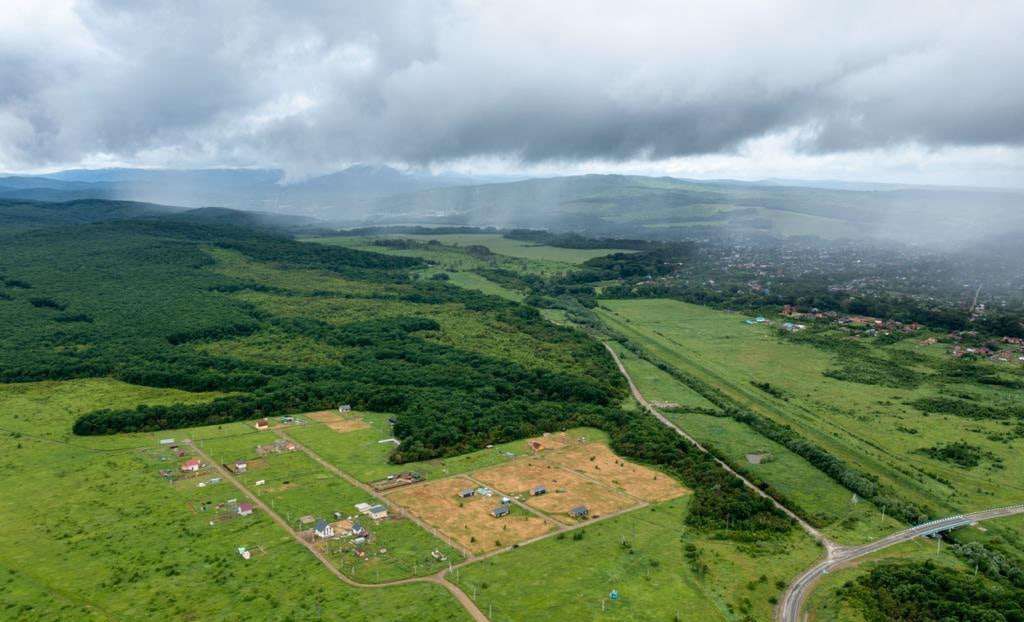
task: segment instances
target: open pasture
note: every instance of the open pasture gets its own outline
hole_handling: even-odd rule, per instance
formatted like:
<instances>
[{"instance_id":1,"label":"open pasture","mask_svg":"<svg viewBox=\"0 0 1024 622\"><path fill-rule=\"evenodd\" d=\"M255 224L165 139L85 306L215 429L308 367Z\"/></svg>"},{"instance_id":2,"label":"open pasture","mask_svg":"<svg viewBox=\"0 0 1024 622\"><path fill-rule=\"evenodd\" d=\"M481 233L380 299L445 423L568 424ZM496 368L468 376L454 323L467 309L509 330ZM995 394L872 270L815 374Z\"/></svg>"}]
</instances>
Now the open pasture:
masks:
<instances>
[{"instance_id":1,"label":"open pasture","mask_svg":"<svg viewBox=\"0 0 1024 622\"><path fill-rule=\"evenodd\" d=\"M727 398L761 416L792 427L800 435L846 463L879 478L881 484L890 486L900 498L932 508L938 514L949 514L1020 502L1024 489L1011 474L1024 472L1021 438L1012 438L1014 422L923 412L912 405L917 399L965 395L977 406L1010 407L1024 403L1022 392L998 386L942 378L940 366L950 360L947 354L937 359L933 348L910 338L894 347L854 339L864 356L909 368L921 378L917 385L891 386L878 383L845 381L824 374L851 363L830 350L781 338L771 326L745 324L746 316L670 300L604 300L598 313L607 324L659 359L721 391ZM850 492L822 494L820 503L806 493L835 487L839 484L810 487L807 483L822 479L789 478L778 468L787 458L746 426L700 414L678 414L680 425L727 453L735 464L745 459L743 454L768 448L777 460L750 468L813 513L820 508L842 523L850 510ZM947 462L921 451L951 439L958 439L998 458L970 468ZM759 389L754 383L769 383L777 395ZM737 444L731 428L750 438ZM861 521L878 522L856 509ZM649 398L662 399L655 390L647 394ZM872 535L866 532L851 541ZM983 362L982 369L996 364Z\"/></svg>"},{"instance_id":2,"label":"open pasture","mask_svg":"<svg viewBox=\"0 0 1024 622\"><path fill-rule=\"evenodd\" d=\"M537 620L721 621L771 620L774 599L780 595L786 583L820 555L820 549L803 532L795 531L779 541L739 543L681 527L691 499L689 495L587 525L579 530L546 539L468 565L449 575L497 622L531 622ZM608 596L615 589L620 597L613 602Z\"/></svg>"},{"instance_id":3,"label":"open pasture","mask_svg":"<svg viewBox=\"0 0 1024 622\"><path fill-rule=\"evenodd\" d=\"M464 498L459 496L460 491L478 487L475 482L463 475L450 478L427 482L398 489L388 494L387 498L421 519L474 553L481 553L545 534L556 528L556 522L520 510L511 512L507 517L495 518L490 512L500 504L500 493L487 497L480 495Z\"/></svg>"},{"instance_id":4,"label":"open pasture","mask_svg":"<svg viewBox=\"0 0 1024 622\"><path fill-rule=\"evenodd\" d=\"M217 395L134 386L106 378L55 382L0 384L0 426L10 433L0 435L0 584L0 619L62 622L217 619L226 622L260 619L345 621L398 620L409 622L470 619L443 587L429 584L390 587L379 590L359 590L343 584L262 512L209 525L217 504L242 495L229 484L171 486L158 472L178 463L178 457L159 444L159 439L210 439L247 430L244 424L110 436L73 437L69 429L77 415L97 408L209 400ZM258 553L245 561L236 550L241 546ZM214 501L213 509L197 509L206 501ZM235 460L237 451L224 452Z\"/></svg>"}]
</instances>

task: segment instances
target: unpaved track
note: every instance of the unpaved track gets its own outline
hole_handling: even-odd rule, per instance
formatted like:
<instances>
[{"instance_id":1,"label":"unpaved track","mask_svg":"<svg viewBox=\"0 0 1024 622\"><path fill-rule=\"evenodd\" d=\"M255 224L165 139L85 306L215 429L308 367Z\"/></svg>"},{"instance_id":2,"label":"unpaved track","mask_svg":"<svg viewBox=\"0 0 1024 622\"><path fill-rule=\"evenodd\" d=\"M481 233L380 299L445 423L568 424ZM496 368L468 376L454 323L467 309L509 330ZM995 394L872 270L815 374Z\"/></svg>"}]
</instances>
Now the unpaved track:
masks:
<instances>
[{"instance_id":1,"label":"unpaved track","mask_svg":"<svg viewBox=\"0 0 1024 622\"><path fill-rule=\"evenodd\" d=\"M279 429L275 429L274 433L281 438L292 442L301 450L330 472L341 478L350 484L364 491L369 495L381 502L393 506L393 502L387 500L386 496L377 491L370 486L358 480L321 457L311 449L298 442ZM426 531L460 552L463 557L467 558L471 557L473 553L438 530L425 523L417 517L402 508L402 514Z\"/></svg>"},{"instance_id":2,"label":"unpaved track","mask_svg":"<svg viewBox=\"0 0 1024 622\"><path fill-rule=\"evenodd\" d=\"M742 481L749 488L763 497L768 499L778 508L799 524L805 531L825 546L827 553L826 558L795 579L787 589L775 610L775 617L778 622L800 622L800 612L813 587L820 578L832 570L837 569L857 559L899 543L911 540L948 525L952 527L962 525L965 520L972 523L1024 513L1024 505L1020 505L991 509L961 516L955 516L902 530L871 543L855 547L843 547L831 541L782 504L758 488L723 461L714 456L695 439L666 418L643 397L615 351L606 341L605 346L628 383L634 398L661 422L687 440L699 450L709 455L725 470Z\"/></svg>"},{"instance_id":3,"label":"unpaved track","mask_svg":"<svg viewBox=\"0 0 1024 622\"><path fill-rule=\"evenodd\" d=\"M462 589L450 582L444 576L447 570L443 570L435 574L422 577L414 577L380 583L364 583L353 580L336 568L316 546L302 538L286 521L248 489L245 485L219 463L211 459L200 447L189 440L188 442L196 453L225 479L251 500L254 505L264 512L276 523L317 558L329 571L342 581L351 586L359 588L379 588L417 583L433 583L445 587L457 600L476 622L488 622L490 621Z\"/></svg>"},{"instance_id":4,"label":"unpaved track","mask_svg":"<svg viewBox=\"0 0 1024 622\"><path fill-rule=\"evenodd\" d=\"M720 467L739 480L752 491L771 502L774 506L792 519L806 532L825 547L829 560L843 547L833 542L791 510L769 495L733 469L725 462L712 454L698 441L668 419L646 400L637 387L615 351L606 341L604 345L614 360L620 372L627 380L631 393L638 402L664 425L673 430L700 451L710 456Z\"/></svg>"}]
</instances>

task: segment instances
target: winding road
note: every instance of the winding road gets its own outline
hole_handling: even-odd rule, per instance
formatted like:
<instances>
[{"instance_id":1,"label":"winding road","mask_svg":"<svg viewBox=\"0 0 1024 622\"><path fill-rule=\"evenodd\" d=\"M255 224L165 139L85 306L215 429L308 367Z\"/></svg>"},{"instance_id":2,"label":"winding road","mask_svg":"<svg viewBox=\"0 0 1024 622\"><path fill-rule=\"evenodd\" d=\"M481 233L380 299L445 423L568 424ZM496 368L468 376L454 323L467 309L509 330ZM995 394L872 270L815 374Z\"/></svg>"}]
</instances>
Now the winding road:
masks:
<instances>
[{"instance_id":1,"label":"winding road","mask_svg":"<svg viewBox=\"0 0 1024 622\"><path fill-rule=\"evenodd\" d=\"M997 508L935 520L894 533L873 542L855 547L844 547L833 542L790 510L734 470L726 463L712 454L694 438L669 420L644 398L613 348L606 341L604 345L611 355L621 373L627 381L634 398L663 424L673 430L701 451L709 455L725 470L742 481L750 489L769 500L779 509L795 521L801 528L824 546L826 550L826 558L805 572L792 582L784 593L775 611L775 617L778 622L799 622L802 608L814 585L822 576L855 560L900 543L919 537L936 534L983 521L1024 513L1024 504Z\"/></svg>"},{"instance_id":2,"label":"winding road","mask_svg":"<svg viewBox=\"0 0 1024 622\"><path fill-rule=\"evenodd\" d=\"M814 585L821 577L857 559L879 551L891 546L920 537L939 533L987 520L1024 513L1024 504L1021 504L950 517L933 521L906 529L865 545L837 550L827 559L821 562L801 575L787 588L776 610L776 620L783 622L799 622L802 608Z\"/></svg>"}]
</instances>

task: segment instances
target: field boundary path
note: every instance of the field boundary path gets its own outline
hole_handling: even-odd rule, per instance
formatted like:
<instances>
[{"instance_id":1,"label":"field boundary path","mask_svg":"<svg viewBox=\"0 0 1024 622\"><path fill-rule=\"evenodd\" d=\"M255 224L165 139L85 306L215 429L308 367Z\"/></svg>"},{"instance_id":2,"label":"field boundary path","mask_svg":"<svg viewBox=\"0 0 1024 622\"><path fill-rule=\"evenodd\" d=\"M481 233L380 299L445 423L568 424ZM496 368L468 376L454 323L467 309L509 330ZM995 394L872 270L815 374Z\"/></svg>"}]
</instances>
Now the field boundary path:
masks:
<instances>
[{"instance_id":1,"label":"field boundary path","mask_svg":"<svg viewBox=\"0 0 1024 622\"><path fill-rule=\"evenodd\" d=\"M935 534L984 521L1024 513L1024 504L997 508L932 521L897 532L871 543L842 550L808 570L790 584L776 609L776 619L780 622L799 622L803 605L818 580L831 571L842 567L857 559L895 545L918 537Z\"/></svg>"},{"instance_id":2,"label":"field boundary path","mask_svg":"<svg viewBox=\"0 0 1024 622\"><path fill-rule=\"evenodd\" d=\"M784 513L798 524L809 535L824 546L826 550L827 559L831 559L844 548L836 544L794 512L750 481L712 453L693 437L671 421L653 406L641 393L616 352L607 342L602 342L612 357L620 372L627 381L632 395L644 408L658 419L662 424L671 429L690 443L697 449L711 457L717 464L727 472L738 479L748 488L760 496L770 501L776 508Z\"/></svg>"},{"instance_id":3,"label":"field boundary path","mask_svg":"<svg viewBox=\"0 0 1024 622\"><path fill-rule=\"evenodd\" d=\"M459 587L445 578L446 569L432 575L408 578L379 583L364 583L353 580L335 567L317 547L304 539L281 517L251 491L229 471L220 464L212 459L196 444L190 439L186 441L194 451L224 478L250 499L254 505L264 512L299 543L312 553L327 569L339 579L352 587L373 589L418 583L431 583L441 585L449 591L476 622L490 622L486 615L480 610L469 596Z\"/></svg>"},{"instance_id":4,"label":"field boundary path","mask_svg":"<svg viewBox=\"0 0 1024 622\"><path fill-rule=\"evenodd\" d=\"M314 451L290 437L280 430L275 428L274 433L281 438L294 443L297 448L305 453L315 461L333 474L365 492L372 497L383 503L400 508L403 514L423 529L458 551L465 559L473 556L472 552L415 516L403 508L397 506L384 495L377 491L371 486L360 481L321 457Z\"/></svg>"}]
</instances>

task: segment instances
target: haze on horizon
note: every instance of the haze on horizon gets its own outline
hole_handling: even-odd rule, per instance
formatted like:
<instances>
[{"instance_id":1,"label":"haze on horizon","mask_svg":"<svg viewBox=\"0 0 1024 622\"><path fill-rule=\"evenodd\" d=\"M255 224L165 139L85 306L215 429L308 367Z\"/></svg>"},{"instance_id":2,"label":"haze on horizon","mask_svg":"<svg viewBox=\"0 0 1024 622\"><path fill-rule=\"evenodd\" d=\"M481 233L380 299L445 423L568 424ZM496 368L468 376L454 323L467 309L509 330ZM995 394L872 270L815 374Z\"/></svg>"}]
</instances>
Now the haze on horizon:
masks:
<instances>
[{"instance_id":1,"label":"haze on horizon","mask_svg":"<svg viewBox=\"0 0 1024 622\"><path fill-rule=\"evenodd\" d=\"M856 3L798 1L778 3L657 2L492 3L446 0L371 3L232 1L214 3L102 0L12 0L0 16L0 171L34 174L63 168L120 166L174 168L239 167L282 168L291 180L337 170L354 163L386 164L400 168L491 175L545 175L614 172L698 178L761 179L775 177L1024 188L1024 47L1019 43L1024 3Z\"/></svg>"}]
</instances>

